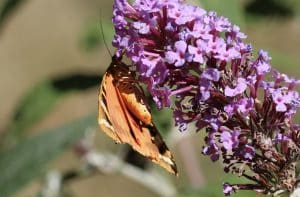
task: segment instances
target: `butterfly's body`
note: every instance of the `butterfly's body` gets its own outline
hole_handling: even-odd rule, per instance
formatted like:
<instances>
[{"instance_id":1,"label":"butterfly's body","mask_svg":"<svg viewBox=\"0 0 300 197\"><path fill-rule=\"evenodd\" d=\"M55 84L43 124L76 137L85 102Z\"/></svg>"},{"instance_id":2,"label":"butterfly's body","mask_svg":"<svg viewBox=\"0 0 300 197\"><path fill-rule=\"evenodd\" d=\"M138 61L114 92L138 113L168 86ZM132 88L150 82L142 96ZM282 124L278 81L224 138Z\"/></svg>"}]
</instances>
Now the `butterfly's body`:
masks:
<instances>
[{"instance_id":1,"label":"butterfly's body","mask_svg":"<svg viewBox=\"0 0 300 197\"><path fill-rule=\"evenodd\" d=\"M99 93L99 114L98 121L99 125L104 132L118 143L127 143L131 145L133 149L157 163L173 174L177 174L176 166L170 151L168 149L161 136L153 123L151 113L142 90L135 78L132 72L130 72L127 65L113 58L113 61L103 77Z\"/></svg>"}]
</instances>

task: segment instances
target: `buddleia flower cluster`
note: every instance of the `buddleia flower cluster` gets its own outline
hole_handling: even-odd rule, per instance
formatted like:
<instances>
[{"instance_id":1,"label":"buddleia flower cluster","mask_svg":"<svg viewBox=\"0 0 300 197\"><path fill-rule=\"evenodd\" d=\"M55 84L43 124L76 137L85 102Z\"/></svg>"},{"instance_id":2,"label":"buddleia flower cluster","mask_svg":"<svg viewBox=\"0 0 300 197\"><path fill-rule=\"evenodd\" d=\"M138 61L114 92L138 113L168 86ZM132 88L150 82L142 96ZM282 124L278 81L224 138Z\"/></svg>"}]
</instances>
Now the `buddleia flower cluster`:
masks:
<instances>
[{"instance_id":1,"label":"buddleia flower cluster","mask_svg":"<svg viewBox=\"0 0 300 197\"><path fill-rule=\"evenodd\" d=\"M205 128L206 132L205 143L202 153L210 157L212 161L222 160L225 172L235 174L249 180L248 184L235 184L224 182L223 187L224 195L229 195L239 190L252 190L266 194L272 194L283 191L293 192L297 184L296 165L300 157L300 126L293 123L293 118L300 105L299 93L295 89L300 81L280 73L270 66L270 58L266 51L260 50L256 56L253 51L252 46L244 42L246 36L237 25L233 25L227 18L218 15L214 12L208 12L201 8L186 4L180 0L137 0L131 5L125 0L115 0L113 11L113 23L116 31L112 45L117 48L116 55L120 57L125 56L130 60L140 82L146 85L147 89L152 96L158 108L168 107L173 110L173 116L177 126L183 132L187 129L189 124L195 124L198 131Z\"/></svg>"}]
</instances>

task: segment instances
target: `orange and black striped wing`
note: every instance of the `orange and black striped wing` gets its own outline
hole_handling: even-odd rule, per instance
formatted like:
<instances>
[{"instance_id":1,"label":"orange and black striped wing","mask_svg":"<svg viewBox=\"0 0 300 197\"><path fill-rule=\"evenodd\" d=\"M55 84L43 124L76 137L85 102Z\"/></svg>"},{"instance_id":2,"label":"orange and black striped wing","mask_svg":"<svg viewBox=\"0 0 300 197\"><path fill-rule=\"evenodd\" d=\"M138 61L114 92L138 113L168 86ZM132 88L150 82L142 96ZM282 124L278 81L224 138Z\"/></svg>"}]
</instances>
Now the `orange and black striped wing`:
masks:
<instances>
[{"instance_id":1,"label":"orange and black striped wing","mask_svg":"<svg viewBox=\"0 0 300 197\"><path fill-rule=\"evenodd\" d=\"M115 86L113 84L113 76L107 71L103 77L98 97L98 123L101 129L111 138L118 143L125 143L124 139L130 139L131 137L128 132L130 129L128 125L126 117L119 101Z\"/></svg>"},{"instance_id":2,"label":"orange and black striped wing","mask_svg":"<svg viewBox=\"0 0 300 197\"><path fill-rule=\"evenodd\" d=\"M122 98L120 102L124 111L130 128L130 132L134 141L134 142L130 144L133 148L135 150L146 157L150 159L164 168L168 171L173 174L177 174L177 168L175 162L171 153L162 138L162 137L153 123L149 124L146 124L140 120L136 118L134 114L129 111L126 104ZM121 98L121 90L117 88L117 91ZM137 87L132 87L135 88Z\"/></svg>"},{"instance_id":3,"label":"orange and black striped wing","mask_svg":"<svg viewBox=\"0 0 300 197\"><path fill-rule=\"evenodd\" d=\"M147 157L164 168L168 171L174 174L177 174L177 168L172 155L152 121L151 113L144 97L143 93L137 83L120 81L120 75L116 76L116 73L122 73L116 70L110 71L113 69L118 69L119 65L112 65L104 75L100 89L99 96L99 114L98 121L99 125L104 132L114 140L119 143L126 143L132 146L132 148L141 154ZM130 77L130 74L126 78Z\"/></svg>"}]
</instances>

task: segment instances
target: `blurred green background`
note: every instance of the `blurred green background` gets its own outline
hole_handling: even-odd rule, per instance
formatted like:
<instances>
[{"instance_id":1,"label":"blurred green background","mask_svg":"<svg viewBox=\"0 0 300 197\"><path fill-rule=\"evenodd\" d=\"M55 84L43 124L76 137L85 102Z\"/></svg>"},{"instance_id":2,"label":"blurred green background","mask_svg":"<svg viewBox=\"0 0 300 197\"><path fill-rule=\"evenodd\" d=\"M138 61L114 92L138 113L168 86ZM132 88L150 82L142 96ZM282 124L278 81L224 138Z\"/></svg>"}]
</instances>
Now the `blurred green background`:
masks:
<instances>
[{"instance_id":1,"label":"blurred green background","mask_svg":"<svg viewBox=\"0 0 300 197\"><path fill-rule=\"evenodd\" d=\"M98 129L96 119L98 87L103 73L111 61L109 54L103 44L100 28L101 19L105 38L109 46L113 35L111 20L113 0L103 0L0 0L0 89L1 93L0 118L0 196L48 196L42 191L46 188L47 176L52 170L56 170L62 177L63 186L55 196L161 196L158 192L121 173L97 172L93 169L83 169L84 163L78 152L78 145L88 131L95 133L93 149L100 153L105 151L115 155L125 155L131 157L124 146L116 145ZM248 35L247 42L252 43L255 50L262 49L269 51L272 61L272 65L282 72L299 78L300 52L300 1L292 0L283 1L279 0L195 0L189 2L203 7L208 10L216 10L219 14L228 17ZM175 192L172 196L223 196L221 184L225 181L242 182L238 178L225 174L220 163L212 163L209 158L202 155L203 133L194 134L192 128L188 136L179 133L172 125L169 111L158 112L154 110L154 118L166 138L170 148L174 153L179 169L179 177L170 176L158 167L151 164L140 170L150 175L157 173L163 178L156 181L166 181ZM239 192L236 196L256 196L255 192Z\"/></svg>"}]
</instances>

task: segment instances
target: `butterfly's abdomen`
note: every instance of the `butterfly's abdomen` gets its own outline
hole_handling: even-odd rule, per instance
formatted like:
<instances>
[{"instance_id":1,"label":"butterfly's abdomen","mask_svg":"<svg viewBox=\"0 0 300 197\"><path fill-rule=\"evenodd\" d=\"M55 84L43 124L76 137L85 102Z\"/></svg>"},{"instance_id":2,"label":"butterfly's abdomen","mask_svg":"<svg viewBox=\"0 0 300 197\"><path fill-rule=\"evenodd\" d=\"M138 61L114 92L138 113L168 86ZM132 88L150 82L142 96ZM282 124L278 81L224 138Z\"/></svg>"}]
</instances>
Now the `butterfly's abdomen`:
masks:
<instances>
[{"instance_id":1,"label":"butterfly's abdomen","mask_svg":"<svg viewBox=\"0 0 300 197\"><path fill-rule=\"evenodd\" d=\"M139 88L138 88L136 83L133 83L125 82L119 84L118 88L120 91L123 100L126 106L133 115L139 120L148 125L152 124L152 120L151 115L149 108L146 103L143 94Z\"/></svg>"}]
</instances>

